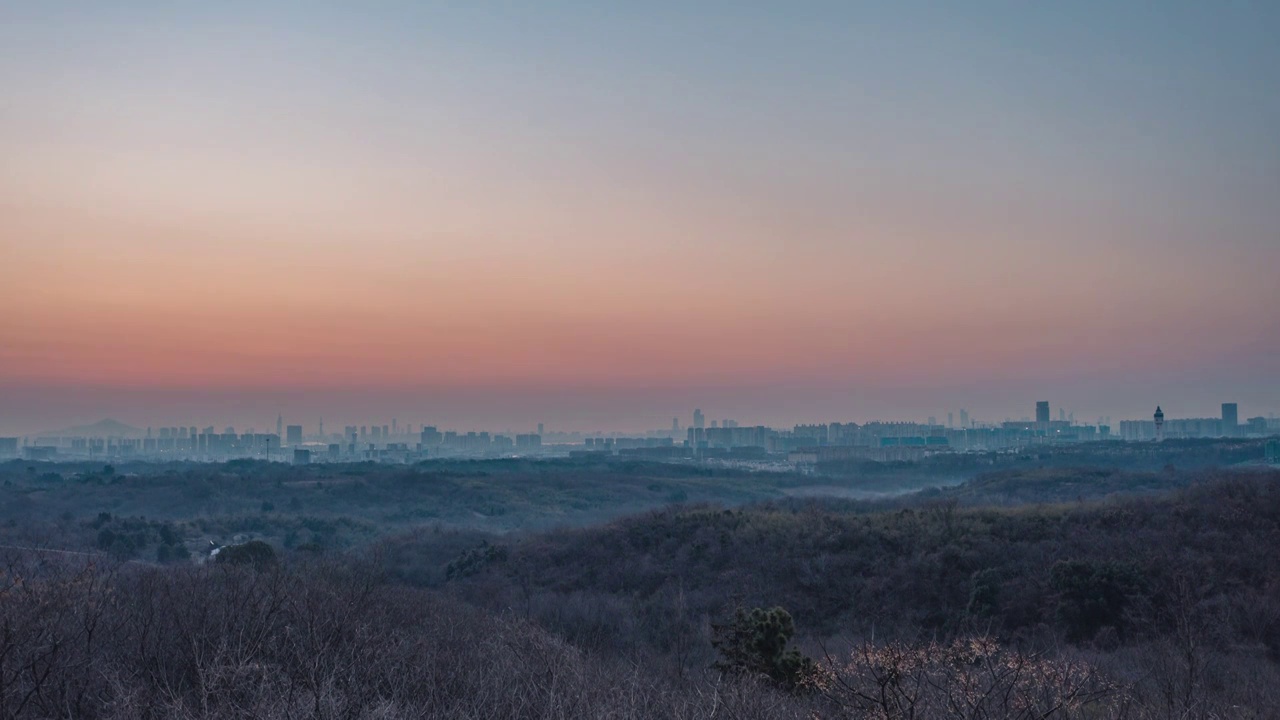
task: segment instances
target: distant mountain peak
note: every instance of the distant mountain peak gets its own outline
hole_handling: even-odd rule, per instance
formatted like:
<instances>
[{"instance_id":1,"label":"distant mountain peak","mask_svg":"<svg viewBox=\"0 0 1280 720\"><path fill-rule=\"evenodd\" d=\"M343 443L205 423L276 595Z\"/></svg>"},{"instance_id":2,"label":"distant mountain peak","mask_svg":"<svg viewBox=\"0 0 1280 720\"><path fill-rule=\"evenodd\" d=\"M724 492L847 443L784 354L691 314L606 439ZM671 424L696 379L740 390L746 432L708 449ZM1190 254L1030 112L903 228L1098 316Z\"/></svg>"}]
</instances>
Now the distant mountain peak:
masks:
<instances>
[{"instance_id":1,"label":"distant mountain peak","mask_svg":"<svg viewBox=\"0 0 1280 720\"><path fill-rule=\"evenodd\" d=\"M127 437L144 435L145 431L114 419L108 418L92 424L67 428L61 430L39 433L40 436L78 436Z\"/></svg>"}]
</instances>

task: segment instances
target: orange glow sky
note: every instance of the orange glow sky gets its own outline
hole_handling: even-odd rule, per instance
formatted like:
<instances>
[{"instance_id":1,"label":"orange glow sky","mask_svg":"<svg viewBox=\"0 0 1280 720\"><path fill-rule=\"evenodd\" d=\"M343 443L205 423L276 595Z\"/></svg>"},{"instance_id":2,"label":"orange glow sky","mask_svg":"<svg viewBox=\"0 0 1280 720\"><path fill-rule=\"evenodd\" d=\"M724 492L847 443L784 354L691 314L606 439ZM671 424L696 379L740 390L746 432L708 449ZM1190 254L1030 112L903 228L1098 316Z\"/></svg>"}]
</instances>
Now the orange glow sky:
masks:
<instances>
[{"instance_id":1,"label":"orange glow sky","mask_svg":"<svg viewBox=\"0 0 1280 720\"><path fill-rule=\"evenodd\" d=\"M663 427L695 406L749 423L941 415L964 406L991 419L1022 415L1044 396L1087 417L1146 415L1156 402L1214 415L1217 401L1238 400L1244 417L1280 409L1280 214L1280 152L1273 136L1280 119L1268 32L1276 14L1203 17L1176 2L1157 33L1139 9L1098 21L1089 2L1066 18L1019 10L993 18L823 7L716 15L662 3L609 14L564 1L533 10L415 10L379 3L358 14L319 2L312 9L247 3L197 11L141 2L6 10L0 42L0 432L24 432L116 415L135 424L258 422L282 412L354 422L383 418L523 427L540 419L570 429Z\"/></svg>"}]
</instances>

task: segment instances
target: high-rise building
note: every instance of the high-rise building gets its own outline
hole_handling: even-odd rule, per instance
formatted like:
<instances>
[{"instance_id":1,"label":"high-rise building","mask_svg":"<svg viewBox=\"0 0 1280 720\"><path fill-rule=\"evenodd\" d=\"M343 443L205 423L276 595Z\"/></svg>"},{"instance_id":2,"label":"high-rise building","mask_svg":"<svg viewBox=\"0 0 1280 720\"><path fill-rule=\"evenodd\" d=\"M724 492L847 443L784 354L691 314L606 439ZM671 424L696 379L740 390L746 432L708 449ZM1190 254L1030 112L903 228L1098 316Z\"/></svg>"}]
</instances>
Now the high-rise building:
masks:
<instances>
[{"instance_id":1,"label":"high-rise building","mask_svg":"<svg viewBox=\"0 0 1280 720\"><path fill-rule=\"evenodd\" d=\"M301 445L303 439L303 426L299 425L289 425L286 429L286 443L291 446Z\"/></svg>"},{"instance_id":2,"label":"high-rise building","mask_svg":"<svg viewBox=\"0 0 1280 720\"><path fill-rule=\"evenodd\" d=\"M1227 436L1234 436L1238 434L1238 405L1235 403L1223 403L1221 406L1221 413L1222 433Z\"/></svg>"},{"instance_id":3,"label":"high-rise building","mask_svg":"<svg viewBox=\"0 0 1280 720\"><path fill-rule=\"evenodd\" d=\"M541 421L537 425L537 434L540 438L544 433L544 425Z\"/></svg>"},{"instance_id":4,"label":"high-rise building","mask_svg":"<svg viewBox=\"0 0 1280 720\"><path fill-rule=\"evenodd\" d=\"M695 409L693 413L693 427L696 429L701 429L705 427L705 417L700 409Z\"/></svg>"},{"instance_id":5,"label":"high-rise building","mask_svg":"<svg viewBox=\"0 0 1280 720\"><path fill-rule=\"evenodd\" d=\"M442 434L433 426L424 426L421 431L420 436L421 442L424 447L434 447L440 445L443 439Z\"/></svg>"},{"instance_id":6,"label":"high-rise building","mask_svg":"<svg viewBox=\"0 0 1280 720\"><path fill-rule=\"evenodd\" d=\"M948 411L947 418L947 425L948 429L954 429L954 413Z\"/></svg>"},{"instance_id":7,"label":"high-rise building","mask_svg":"<svg viewBox=\"0 0 1280 720\"><path fill-rule=\"evenodd\" d=\"M1155 429L1156 442L1163 440L1164 413L1159 405L1157 407L1153 417Z\"/></svg>"},{"instance_id":8,"label":"high-rise building","mask_svg":"<svg viewBox=\"0 0 1280 720\"><path fill-rule=\"evenodd\" d=\"M678 417L673 417L672 423L671 430L673 436L678 436L680 430Z\"/></svg>"},{"instance_id":9,"label":"high-rise building","mask_svg":"<svg viewBox=\"0 0 1280 720\"><path fill-rule=\"evenodd\" d=\"M969 427L970 423L970 419L968 411L965 409L960 409L960 425L962 429Z\"/></svg>"},{"instance_id":10,"label":"high-rise building","mask_svg":"<svg viewBox=\"0 0 1280 720\"><path fill-rule=\"evenodd\" d=\"M283 420L282 415L278 415L276 426L276 432L277 436L283 437L284 435Z\"/></svg>"},{"instance_id":11,"label":"high-rise building","mask_svg":"<svg viewBox=\"0 0 1280 720\"><path fill-rule=\"evenodd\" d=\"M1043 424L1048 424L1051 420L1049 401L1036 401L1036 423Z\"/></svg>"}]
</instances>

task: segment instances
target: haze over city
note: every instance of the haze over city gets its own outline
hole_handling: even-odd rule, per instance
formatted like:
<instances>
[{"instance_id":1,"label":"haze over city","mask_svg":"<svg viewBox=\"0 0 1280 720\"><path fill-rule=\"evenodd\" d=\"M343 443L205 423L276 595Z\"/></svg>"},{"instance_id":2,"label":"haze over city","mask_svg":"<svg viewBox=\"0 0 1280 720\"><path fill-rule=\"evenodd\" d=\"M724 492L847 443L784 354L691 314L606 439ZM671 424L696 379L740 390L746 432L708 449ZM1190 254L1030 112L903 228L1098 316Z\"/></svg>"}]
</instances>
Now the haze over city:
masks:
<instances>
[{"instance_id":1,"label":"haze over city","mask_svg":"<svg viewBox=\"0 0 1280 720\"><path fill-rule=\"evenodd\" d=\"M693 407L778 424L816 420L920 419L962 407L992 420L1023 417L1029 401L1046 396L1086 417L1147 418L1157 403L1186 416L1215 415L1219 402L1239 400L1248 416L1280 409L1280 204L1280 95L1275 6L1265 3L1073 3L1068 6L802 3L748 8L722 3L369 4L57 2L13 4L0 12L0 255L0 433L23 434L115 417L140 425L188 420L263 426L283 411L296 418L407 418L465 426L528 427L537 421L568 430L656 428Z\"/></svg>"}]
</instances>

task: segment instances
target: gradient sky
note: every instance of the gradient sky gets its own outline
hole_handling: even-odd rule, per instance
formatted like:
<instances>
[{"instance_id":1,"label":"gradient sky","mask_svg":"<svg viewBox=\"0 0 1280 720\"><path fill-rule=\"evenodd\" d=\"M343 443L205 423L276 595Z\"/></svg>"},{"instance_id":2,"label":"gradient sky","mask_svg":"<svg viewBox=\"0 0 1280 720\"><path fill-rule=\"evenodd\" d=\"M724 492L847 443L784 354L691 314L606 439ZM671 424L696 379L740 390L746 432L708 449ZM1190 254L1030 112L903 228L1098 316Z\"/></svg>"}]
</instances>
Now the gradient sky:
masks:
<instances>
[{"instance_id":1,"label":"gradient sky","mask_svg":"<svg viewBox=\"0 0 1280 720\"><path fill-rule=\"evenodd\" d=\"M694 408L745 422L940 417L963 406L989 420L1026 416L1039 398L1088 418L1146 416L1158 401L1174 416L1215 415L1219 401L1240 401L1242 417L1280 411L1280 4L1272 2L572 2L45 2L0 4L0 433L22 433L112 417L136 424L273 424L276 411L309 424L390 420L522 429L538 421L570 429L661 427Z\"/></svg>"}]
</instances>

